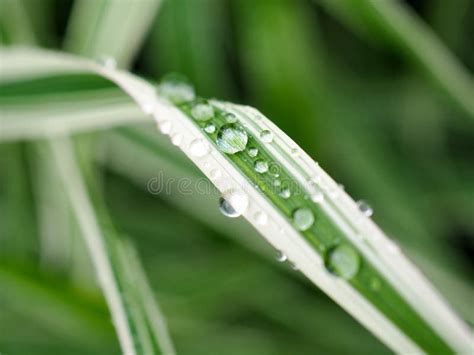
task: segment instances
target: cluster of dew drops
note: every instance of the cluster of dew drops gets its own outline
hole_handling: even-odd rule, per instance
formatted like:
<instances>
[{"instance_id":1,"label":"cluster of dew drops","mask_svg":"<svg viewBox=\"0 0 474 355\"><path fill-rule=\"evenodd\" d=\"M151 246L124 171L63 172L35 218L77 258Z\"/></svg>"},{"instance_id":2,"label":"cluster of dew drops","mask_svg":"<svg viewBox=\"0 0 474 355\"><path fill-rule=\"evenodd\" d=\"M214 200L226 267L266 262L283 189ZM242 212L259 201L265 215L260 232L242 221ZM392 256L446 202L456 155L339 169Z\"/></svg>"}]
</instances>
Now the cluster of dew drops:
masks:
<instances>
[{"instance_id":1,"label":"cluster of dew drops","mask_svg":"<svg viewBox=\"0 0 474 355\"><path fill-rule=\"evenodd\" d=\"M237 122L236 116L229 112L224 114L226 123L218 128L213 121L216 113L214 107L205 100L196 98L193 87L180 77L172 76L164 80L159 87L160 94L177 105L191 103L190 113L193 119L204 124L203 130L210 135L217 132L215 142L219 150L228 155L244 152L253 158L257 158L254 164L254 170L260 174L269 173L269 165L267 161L258 158L259 152L256 147L246 147L249 140L247 132ZM329 249L326 253L324 263L327 270L332 274L347 280L353 278L360 269L361 259L357 251L351 246L347 244L340 244ZM222 214L231 218L239 217L246 211L249 203L247 195L241 191L232 189L223 193L219 200L219 209ZM292 215L293 225L300 231L306 231L312 227L315 222L315 218L312 210L303 206L295 210ZM210 151L205 139L196 139L189 144L190 154L197 156L204 156ZM273 133L267 129L260 132L260 140L267 145L273 142ZM365 201L359 201L358 206L364 216L370 217L374 211ZM256 223L263 225L267 223L268 218L264 211L257 211L254 216ZM160 124L160 131L169 134L171 130L171 122L165 121ZM291 197L291 189L285 188L280 191L279 195L283 200ZM276 260L284 263L289 258L283 253L279 251ZM311 200L320 203L323 198L322 193L318 191ZM370 286L374 290L380 287L379 279L373 279ZM178 146L181 141L180 136L171 136L172 142ZM217 171L211 171L211 177L218 177L221 173ZM299 154L296 148L290 152L294 155ZM274 185L279 187L280 181L276 178ZM296 264L290 263L293 269L297 269Z\"/></svg>"}]
</instances>

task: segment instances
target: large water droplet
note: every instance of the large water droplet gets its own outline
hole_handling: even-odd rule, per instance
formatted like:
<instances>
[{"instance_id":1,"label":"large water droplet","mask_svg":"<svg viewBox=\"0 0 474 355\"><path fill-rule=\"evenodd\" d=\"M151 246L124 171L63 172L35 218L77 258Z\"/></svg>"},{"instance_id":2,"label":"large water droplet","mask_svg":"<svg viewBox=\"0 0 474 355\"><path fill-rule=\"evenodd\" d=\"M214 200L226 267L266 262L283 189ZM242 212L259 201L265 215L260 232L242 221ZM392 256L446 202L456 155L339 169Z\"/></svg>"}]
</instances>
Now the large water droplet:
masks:
<instances>
[{"instance_id":1,"label":"large water droplet","mask_svg":"<svg viewBox=\"0 0 474 355\"><path fill-rule=\"evenodd\" d=\"M293 214L293 220L294 224L298 230L303 231L305 231L309 229L314 223L315 218L314 217L313 212L308 208L298 208Z\"/></svg>"},{"instance_id":2,"label":"large water droplet","mask_svg":"<svg viewBox=\"0 0 474 355\"><path fill-rule=\"evenodd\" d=\"M217 137L216 142L219 149L225 153L230 154L234 154L238 152L243 151L246 147L248 141L248 137L247 133L243 129L239 127L234 124L226 124L220 128Z\"/></svg>"},{"instance_id":3,"label":"large water droplet","mask_svg":"<svg viewBox=\"0 0 474 355\"><path fill-rule=\"evenodd\" d=\"M219 200L219 209L223 215L233 218L239 217L243 213L244 213L248 206L249 201L247 195L241 191L235 190L229 190L222 195Z\"/></svg>"},{"instance_id":4,"label":"large water droplet","mask_svg":"<svg viewBox=\"0 0 474 355\"><path fill-rule=\"evenodd\" d=\"M172 102L177 104L189 101L194 100L195 96L194 88L191 86L185 78L177 74L169 74L163 78L158 88L158 93Z\"/></svg>"},{"instance_id":5,"label":"large water droplet","mask_svg":"<svg viewBox=\"0 0 474 355\"><path fill-rule=\"evenodd\" d=\"M366 202L362 200L361 200L357 202L357 206L358 205L360 211L367 217L371 217L373 214L373 210L371 206Z\"/></svg>"},{"instance_id":6,"label":"large water droplet","mask_svg":"<svg viewBox=\"0 0 474 355\"><path fill-rule=\"evenodd\" d=\"M346 280L353 278L357 273L360 267L360 257L357 251L352 247L346 244L341 244L329 250L326 255L325 262L326 269L333 274L338 276Z\"/></svg>"},{"instance_id":7,"label":"large water droplet","mask_svg":"<svg viewBox=\"0 0 474 355\"><path fill-rule=\"evenodd\" d=\"M207 121L213 118L214 116L214 109L211 105L206 102L202 102L195 104L191 110L191 114L194 119L200 121Z\"/></svg>"},{"instance_id":8,"label":"large water droplet","mask_svg":"<svg viewBox=\"0 0 474 355\"><path fill-rule=\"evenodd\" d=\"M268 163L266 161L262 160L257 160L259 161L255 162L254 168L256 172L260 173L264 173L268 171L269 167Z\"/></svg>"},{"instance_id":9,"label":"large water droplet","mask_svg":"<svg viewBox=\"0 0 474 355\"><path fill-rule=\"evenodd\" d=\"M284 262L288 259L287 255L280 251L278 251L277 255L276 260L280 262Z\"/></svg>"},{"instance_id":10,"label":"large water droplet","mask_svg":"<svg viewBox=\"0 0 474 355\"><path fill-rule=\"evenodd\" d=\"M260 134L260 137L263 142L267 143L271 143L273 140L273 133L271 131L267 130L263 130Z\"/></svg>"},{"instance_id":11,"label":"large water droplet","mask_svg":"<svg viewBox=\"0 0 474 355\"><path fill-rule=\"evenodd\" d=\"M248 149L248 155L251 157L256 157L258 154L258 149L256 148L252 148Z\"/></svg>"},{"instance_id":12,"label":"large water droplet","mask_svg":"<svg viewBox=\"0 0 474 355\"><path fill-rule=\"evenodd\" d=\"M191 142L189 148L191 156L192 155L198 157L202 157L208 154L210 149L209 145L207 141L203 139L196 139Z\"/></svg>"}]
</instances>

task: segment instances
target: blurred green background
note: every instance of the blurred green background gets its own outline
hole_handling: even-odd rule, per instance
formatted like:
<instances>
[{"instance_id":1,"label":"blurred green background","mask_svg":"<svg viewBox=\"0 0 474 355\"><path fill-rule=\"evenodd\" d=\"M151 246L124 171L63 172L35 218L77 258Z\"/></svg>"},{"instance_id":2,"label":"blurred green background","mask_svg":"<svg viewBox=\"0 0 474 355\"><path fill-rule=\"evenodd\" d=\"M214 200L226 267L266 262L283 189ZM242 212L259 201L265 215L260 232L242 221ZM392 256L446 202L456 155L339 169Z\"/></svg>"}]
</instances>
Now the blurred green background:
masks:
<instances>
[{"instance_id":1,"label":"blurred green background","mask_svg":"<svg viewBox=\"0 0 474 355\"><path fill-rule=\"evenodd\" d=\"M168 72L181 72L192 81L198 94L255 106L287 133L357 200L363 198L375 209L374 219L435 284L463 318L473 326L474 204L474 117L463 110L437 85L419 62L374 23L359 23L339 14L327 1L285 0L165 0L132 67L133 72L156 81ZM163 146L169 157L154 157L152 151L127 149L121 129L95 134L93 146L99 145L103 188L108 207L118 229L135 243L167 320L178 354L383 354L389 352L380 342L292 268L273 259L275 254L243 221L228 221L217 213L216 196L206 197L147 192L147 183L152 177L201 176L184 157L145 125L151 145ZM77 232L72 212L62 209L61 195L55 196L54 176L48 175L48 164L31 142L0 144L0 353L5 354L105 354L120 353L107 309L94 280L94 273ZM427 24L472 74L474 70L474 2L470 0L402 0L408 10ZM73 2L68 0L27 0L27 9L40 43L46 48L61 48ZM44 244L45 235L54 241Z\"/></svg>"}]
</instances>

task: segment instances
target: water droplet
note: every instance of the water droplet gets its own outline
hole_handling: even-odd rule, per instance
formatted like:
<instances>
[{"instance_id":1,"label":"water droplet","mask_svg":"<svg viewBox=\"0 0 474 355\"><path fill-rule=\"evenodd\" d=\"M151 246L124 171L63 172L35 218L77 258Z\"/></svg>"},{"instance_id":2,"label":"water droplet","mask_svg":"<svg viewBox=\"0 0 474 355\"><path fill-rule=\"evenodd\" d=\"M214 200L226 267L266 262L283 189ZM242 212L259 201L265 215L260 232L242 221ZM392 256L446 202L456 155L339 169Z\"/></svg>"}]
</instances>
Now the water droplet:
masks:
<instances>
[{"instance_id":1,"label":"water droplet","mask_svg":"<svg viewBox=\"0 0 474 355\"><path fill-rule=\"evenodd\" d=\"M326 269L333 274L338 276L346 280L353 278L357 273L360 267L360 257L356 250L352 247L346 244L341 244L329 250L326 255L325 262Z\"/></svg>"},{"instance_id":2,"label":"water droplet","mask_svg":"<svg viewBox=\"0 0 474 355\"><path fill-rule=\"evenodd\" d=\"M400 252L400 248L397 243L390 239L388 239L386 245L387 245L387 249L389 253L393 254L397 254Z\"/></svg>"},{"instance_id":3,"label":"water droplet","mask_svg":"<svg viewBox=\"0 0 474 355\"><path fill-rule=\"evenodd\" d=\"M262 211L259 211L255 213L254 218L257 224L261 225L265 225L267 223L268 219L268 217L266 213Z\"/></svg>"},{"instance_id":4,"label":"water droplet","mask_svg":"<svg viewBox=\"0 0 474 355\"><path fill-rule=\"evenodd\" d=\"M283 190L279 193L279 196L285 199L288 199L291 195L291 191L287 188Z\"/></svg>"},{"instance_id":5,"label":"water droplet","mask_svg":"<svg viewBox=\"0 0 474 355\"><path fill-rule=\"evenodd\" d=\"M328 189L328 193L331 198L336 199L338 197L341 190L339 186L335 186Z\"/></svg>"},{"instance_id":6,"label":"water droplet","mask_svg":"<svg viewBox=\"0 0 474 355\"><path fill-rule=\"evenodd\" d=\"M260 134L260 138L261 138L263 142L267 143L271 143L273 140L273 133L271 131L267 130L263 130Z\"/></svg>"},{"instance_id":7,"label":"water droplet","mask_svg":"<svg viewBox=\"0 0 474 355\"><path fill-rule=\"evenodd\" d=\"M182 143L183 139L183 135L179 133L176 134L175 134L171 137L171 141L175 146L179 146Z\"/></svg>"},{"instance_id":8,"label":"water droplet","mask_svg":"<svg viewBox=\"0 0 474 355\"><path fill-rule=\"evenodd\" d=\"M273 184L276 188L277 187L281 186L281 181L277 179L278 180L274 180Z\"/></svg>"},{"instance_id":9,"label":"water droplet","mask_svg":"<svg viewBox=\"0 0 474 355\"><path fill-rule=\"evenodd\" d=\"M161 132L161 133L165 134L169 134L171 132L172 126L171 122L166 120L158 123L158 127Z\"/></svg>"},{"instance_id":10,"label":"water droplet","mask_svg":"<svg viewBox=\"0 0 474 355\"><path fill-rule=\"evenodd\" d=\"M212 134L213 133L216 131L216 128L214 124L211 123L209 124L204 128L205 132Z\"/></svg>"},{"instance_id":11,"label":"water droplet","mask_svg":"<svg viewBox=\"0 0 474 355\"><path fill-rule=\"evenodd\" d=\"M145 102L141 104L141 108L144 113L147 114L152 114L154 110L155 104L154 100L152 99L150 100Z\"/></svg>"},{"instance_id":12,"label":"water droplet","mask_svg":"<svg viewBox=\"0 0 474 355\"><path fill-rule=\"evenodd\" d=\"M195 104L191 110L191 114L194 119L200 121L207 121L213 118L214 116L214 109L211 105L206 102L200 102Z\"/></svg>"},{"instance_id":13,"label":"water droplet","mask_svg":"<svg viewBox=\"0 0 474 355\"><path fill-rule=\"evenodd\" d=\"M299 269L295 263L294 262L290 262L290 265L293 270L298 270Z\"/></svg>"},{"instance_id":14,"label":"water droplet","mask_svg":"<svg viewBox=\"0 0 474 355\"><path fill-rule=\"evenodd\" d=\"M234 154L238 152L243 151L246 147L248 140L248 136L246 132L241 128L233 124L226 124L220 128L217 137L216 142L219 149L225 153L230 154Z\"/></svg>"},{"instance_id":15,"label":"water droplet","mask_svg":"<svg viewBox=\"0 0 474 355\"><path fill-rule=\"evenodd\" d=\"M308 208L298 208L293 214L293 220L294 224L298 230L303 231L305 231L309 229L314 223L315 219L312 211Z\"/></svg>"},{"instance_id":16,"label":"water droplet","mask_svg":"<svg viewBox=\"0 0 474 355\"><path fill-rule=\"evenodd\" d=\"M320 203L324 201L324 195L322 191L317 187L316 187L314 192L311 195L311 200L316 203Z\"/></svg>"},{"instance_id":17,"label":"water droplet","mask_svg":"<svg viewBox=\"0 0 474 355\"><path fill-rule=\"evenodd\" d=\"M235 114L228 112L224 114L224 117L227 123L233 123L237 122L237 118Z\"/></svg>"},{"instance_id":18,"label":"water droplet","mask_svg":"<svg viewBox=\"0 0 474 355\"><path fill-rule=\"evenodd\" d=\"M185 78L177 74L170 74L164 78L159 86L158 91L160 95L166 98L170 101L177 104L182 103L189 101L194 100L195 96L194 88L191 86Z\"/></svg>"},{"instance_id":19,"label":"water droplet","mask_svg":"<svg viewBox=\"0 0 474 355\"><path fill-rule=\"evenodd\" d=\"M280 251L278 251L276 259L279 262L284 262L288 259L287 255Z\"/></svg>"},{"instance_id":20,"label":"water droplet","mask_svg":"<svg viewBox=\"0 0 474 355\"><path fill-rule=\"evenodd\" d=\"M208 154L210 149L209 145L207 141L203 139L196 139L191 142L189 148L191 156L192 155L196 157L202 157Z\"/></svg>"},{"instance_id":21,"label":"water droplet","mask_svg":"<svg viewBox=\"0 0 474 355\"><path fill-rule=\"evenodd\" d=\"M243 213L244 213L248 206L249 201L247 195L241 191L235 190L229 190L223 194L219 200L219 209L223 215L233 218L239 217Z\"/></svg>"},{"instance_id":22,"label":"water droplet","mask_svg":"<svg viewBox=\"0 0 474 355\"><path fill-rule=\"evenodd\" d=\"M370 288L375 291L379 291L381 287L381 283L379 279L375 277L373 277L370 281Z\"/></svg>"},{"instance_id":23,"label":"water droplet","mask_svg":"<svg viewBox=\"0 0 474 355\"><path fill-rule=\"evenodd\" d=\"M258 149L256 148L252 148L248 149L248 155L251 157L256 157L258 154Z\"/></svg>"},{"instance_id":24,"label":"water droplet","mask_svg":"<svg viewBox=\"0 0 474 355\"><path fill-rule=\"evenodd\" d=\"M213 169L210 173L210 177L213 179L218 179L221 175L221 171L217 169Z\"/></svg>"},{"instance_id":25,"label":"water droplet","mask_svg":"<svg viewBox=\"0 0 474 355\"><path fill-rule=\"evenodd\" d=\"M101 65L108 69L116 69L117 65L116 59L110 56L101 56L103 57L99 57L97 61L99 65Z\"/></svg>"},{"instance_id":26,"label":"water droplet","mask_svg":"<svg viewBox=\"0 0 474 355\"><path fill-rule=\"evenodd\" d=\"M370 205L366 202L362 200L361 200L357 202L357 206L358 205L360 211L367 217L371 217L373 214L373 210Z\"/></svg>"},{"instance_id":27,"label":"water droplet","mask_svg":"<svg viewBox=\"0 0 474 355\"><path fill-rule=\"evenodd\" d=\"M291 150L291 154L296 157L297 156L299 155L299 151L298 148L292 148Z\"/></svg>"},{"instance_id":28,"label":"water droplet","mask_svg":"<svg viewBox=\"0 0 474 355\"><path fill-rule=\"evenodd\" d=\"M321 184L321 176L318 174L314 174L313 176L308 179L308 181L311 185L315 186Z\"/></svg>"},{"instance_id":29,"label":"water droplet","mask_svg":"<svg viewBox=\"0 0 474 355\"><path fill-rule=\"evenodd\" d=\"M259 173L263 173L267 172L269 167L267 162L263 160L258 160L257 162L256 160L254 167L255 171Z\"/></svg>"}]
</instances>

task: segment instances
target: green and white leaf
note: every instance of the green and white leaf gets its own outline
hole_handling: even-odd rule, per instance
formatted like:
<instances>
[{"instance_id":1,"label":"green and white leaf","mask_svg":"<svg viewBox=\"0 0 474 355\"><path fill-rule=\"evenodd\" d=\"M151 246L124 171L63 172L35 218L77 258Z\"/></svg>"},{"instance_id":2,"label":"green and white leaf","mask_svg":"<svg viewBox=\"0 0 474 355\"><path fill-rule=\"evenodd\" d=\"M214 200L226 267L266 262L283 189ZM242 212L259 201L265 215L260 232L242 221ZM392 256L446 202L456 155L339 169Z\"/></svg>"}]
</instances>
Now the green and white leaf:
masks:
<instances>
[{"instance_id":1,"label":"green and white leaf","mask_svg":"<svg viewBox=\"0 0 474 355\"><path fill-rule=\"evenodd\" d=\"M46 62L63 63L62 71L53 70L53 75L94 72L114 82L133 98L144 113L152 116L159 126L207 176L225 196L237 192L249 204L240 212L276 249L283 252L306 276L395 351L402 353L416 353L441 351L453 353L467 351L472 341L471 331L456 316L429 283L403 255L399 249L359 209L352 199L315 163L282 132L255 109L214 100L210 101L214 112L212 123L218 128L226 124L225 113L233 113L237 118L237 124L248 136L248 147L258 148L258 158L276 167L281 180L291 182L292 196L285 201L270 184L276 179L267 173L259 174L254 171L255 158L244 151L229 155L221 152L216 145L217 132L207 133L203 129L208 123L191 118L193 103L185 103L177 107L156 94L154 86L130 74L66 55L40 51L14 49L2 55L12 68L20 58L28 58L31 62L23 67L22 72L35 72L39 78L38 63L49 71L57 67ZM348 251L351 257L344 259L355 272L343 279L327 271L331 268L331 252L339 246ZM308 209L315 220L306 230L293 220L295 209ZM19 82L21 78L15 79L11 67L9 79ZM270 141L268 134L261 135L268 130L273 137Z\"/></svg>"}]
</instances>

